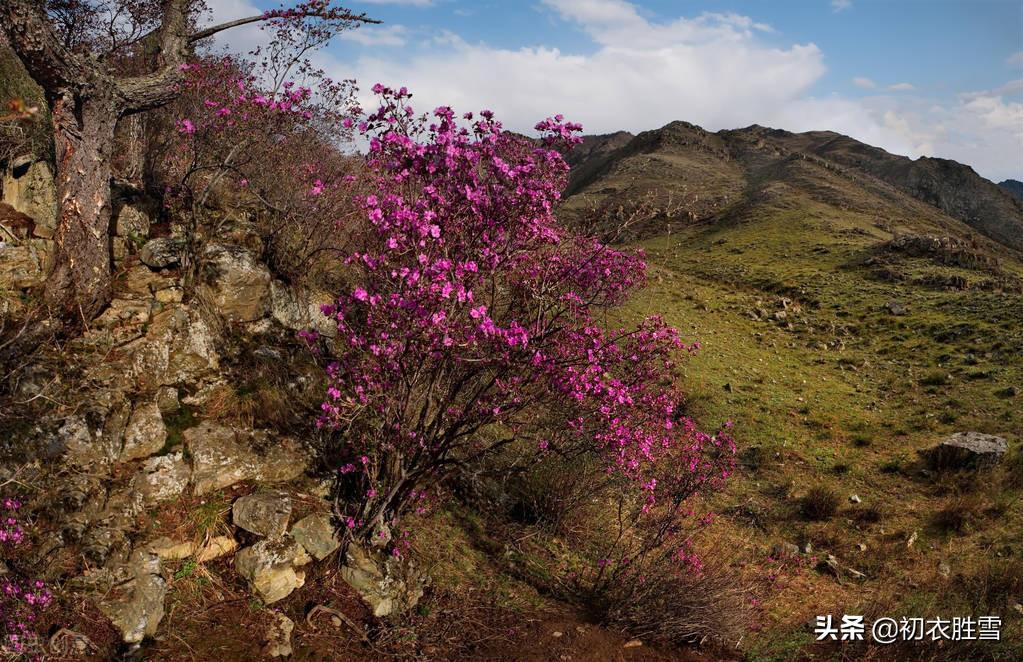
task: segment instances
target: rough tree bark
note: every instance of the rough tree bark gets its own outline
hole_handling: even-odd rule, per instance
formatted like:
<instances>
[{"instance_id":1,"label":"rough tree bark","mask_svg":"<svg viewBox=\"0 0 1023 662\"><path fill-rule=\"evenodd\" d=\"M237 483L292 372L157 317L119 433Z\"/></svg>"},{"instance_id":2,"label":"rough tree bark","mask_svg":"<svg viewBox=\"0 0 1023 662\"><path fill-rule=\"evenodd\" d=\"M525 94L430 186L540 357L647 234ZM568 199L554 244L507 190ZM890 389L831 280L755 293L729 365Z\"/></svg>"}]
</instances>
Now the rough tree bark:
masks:
<instances>
[{"instance_id":1,"label":"rough tree bark","mask_svg":"<svg viewBox=\"0 0 1023 662\"><path fill-rule=\"evenodd\" d=\"M266 15L253 16L190 32L190 13L194 11L196 0L163 0L160 27L143 39L157 44L156 66L151 73L139 76L118 76L96 54L73 52L64 46L46 12L46 3L41 0L0 0L0 28L34 80L43 88L52 113L57 175L58 219L51 273L45 288L45 300L63 322L75 324L91 321L109 302L111 294L110 197L111 155L116 127L119 119L162 106L176 97L184 75L181 69L192 43L233 27L266 20ZM377 23L362 15L347 15L352 22Z\"/></svg>"}]
</instances>

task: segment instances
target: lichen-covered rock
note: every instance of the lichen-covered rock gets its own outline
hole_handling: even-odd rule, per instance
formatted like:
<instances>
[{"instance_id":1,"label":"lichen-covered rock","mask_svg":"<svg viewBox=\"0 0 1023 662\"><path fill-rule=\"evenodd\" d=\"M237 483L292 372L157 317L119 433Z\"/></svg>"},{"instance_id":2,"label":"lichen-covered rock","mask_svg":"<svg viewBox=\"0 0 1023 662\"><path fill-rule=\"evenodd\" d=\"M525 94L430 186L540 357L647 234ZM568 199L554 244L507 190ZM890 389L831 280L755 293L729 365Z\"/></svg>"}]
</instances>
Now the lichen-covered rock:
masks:
<instances>
[{"instance_id":1,"label":"lichen-covered rock","mask_svg":"<svg viewBox=\"0 0 1023 662\"><path fill-rule=\"evenodd\" d=\"M127 582L116 584L99 600L99 609L107 616L122 635L123 641L127 643L139 643L147 636L153 636L164 614L164 600L167 590L167 585L161 573L160 557L154 552L144 548L133 551L127 568L131 577Z\"/></svg>"},{"instance_id":2,"label":"lichen-covered rock","mask_svg":"<svg viewBox=\"0 0 1023 662\"><path fill-rule=\"evenodd\" d=\"M341 576L371 607L375 616L382 617L397 613L402 613L414 607L422 596L428 580L426 576L418 571L411 563L392 556L385 557L378 553L368 551L353 544L348 547L345 562L341 569Z\"/></svg>"},{"instance_id":3,"label":"lichen-covered rock","mask_svg":"<svg viewBox=\"0 0 1023 662\"><path fill-rule=\"evenodd\" d=\"M241 497L235 501L232 507L232 518L235 525L254 534L271 538L281 537L286 532L292 509L291 499L285 492L265 490Z\"/></svg>"},{"instance_id":4,"label":"lichen-covered rock","mask_svg":"<svg viewBox=\"0 0 1023 662\"><path fill-rule=\"evenodd\" d=\"M337 535L329 514L323 513L318 513L306 517L299 521L292 527L291 534L304 549L317 560L321 560L336 550L340 545Z\"/></svg>"},{"instance_id":5,"label":"lichen-covered rock","mask_svg":"<svg viewBox=\"0 0 1023 662\"><path fill-rule=\"evenodd\" d=\"M264 603L269 604L279 601L304 584L304 572L296 568L310 562L310 558L296 541L289 537L274 539L264 539L252 546L241 550L235 555L235 567L239 574L249 582L252 589Z\"/></svg>"},{"instance_id":6,"label":"lichen-covered rock","mask_svg":"<svg viewBox=\"0 0 1023 662\"><path fill-rule=\"evenodd\" d=\"M283 614L277 613L273 613L273 621L267 632L266 637L267 644L264 648L264 653L269 657L273 658L290 656L293 651L291 641L291 635L295 625L293 621Z\"/></svg>"},{"instance_id":7,"label":"lichen-covered rock","mask_svg":"<svg viewBox=\"0 0 1023 662\"><path fill-rule=\"evenodd\" d=\"M179 264L184 246L182 241L169 238L156 238L145 243L140 250L139 258L142 263L153 269L162 269Z\"/></svg>"},{"instance_id":8,"label":"lichen-covered rock","mask_svg":"<svg viewBox=\"0 0 1023 662\"><path fill-rule=\"evenodd\" d=\"M321 305L331 303L331 296L323 292L306 292L300 293L279 280L273 280L270 286L270 316L284 327L293 330L312 329L325 336L332 337L337 335L336 323L334 323L321 312Z\"/></svg>"},{"instance_id":9,"label":"lichen-covered rock","mask_svg":"<svg viewBox=\"0 0 1023 662\"><path fill-rule=\"evenodd\" d=\"M17 210L33 218L37 225L47 229L50 237L56 225L57 209L54 177L49 165L44 161L32 161L31 158L23 157L12 162L10 169L4 174L2 189L4 200Z\"/></svg>"},{"instance_id":10,"label":"lichen-covered rock","mask_svg":"<svg viewBox=\"0 0 1023 662\"><path fill-rule=\"evenodd\" d=\"M180 451L172 454L149 458L134 479L132 485L142 496L147 503L152 504L178 497L185 491L191 476L191 470Z\"/></svg>"},{"instance_id":11,"label":"lichen-covered rock","mask_svg":"<svg viewBox=\"0 0 1023 662\"><path fill-rule=\"evenodd\" d=\"M268 268L256 259L252 253L242 247L212 244L205 249L201 290L222 316L231 321L248 322L259 319L266 313L269 301L271 276Z\"/></svg>"},{"instance_id":12,"label":"lichen-covered rock","mask_svg":"<svg viewBox=\"0 0 1023 662\"><path fill-rule=\"evenodd\" d=\"M124 445L119 458L122 462L149 457L162 449L166 441L167 433L158 405L154 400L136 406L132 413L124 432Z\"/></svg>"},{"instance_id":13,"label":"lichen-covered rock","mask_svg":"<svg viewBox=\"0 0 1023 662\"><path fill-rule=\"evenodd\" d=\"M193 470L193 493L199 495L229 486L245 480L256 480L268 483L292 480L303 474L308 466L308 454L293 440L287 438L271 439L266 433L233 429L205 421L198 426L185 430L183 436L192 456Z\"/></svg>"}]
</instances>

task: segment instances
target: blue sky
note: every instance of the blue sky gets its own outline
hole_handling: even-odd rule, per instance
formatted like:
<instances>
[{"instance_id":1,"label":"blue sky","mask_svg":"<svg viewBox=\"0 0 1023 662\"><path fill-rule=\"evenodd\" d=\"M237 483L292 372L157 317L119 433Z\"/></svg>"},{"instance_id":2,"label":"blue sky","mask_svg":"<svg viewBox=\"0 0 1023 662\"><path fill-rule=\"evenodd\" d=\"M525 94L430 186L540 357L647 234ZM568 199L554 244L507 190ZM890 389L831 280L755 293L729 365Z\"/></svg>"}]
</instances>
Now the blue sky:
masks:
<instances>
[{"instance_id":1,"label":"blue sky","mask_svg":"<svg viewBox=\"0 0 1023 662\"><path fill-rule=\"evenodd\" d=\"M757 123L797 131L816 129L836 130L900 154L951 158L971 164L986 178L1023 178L1023 29L1023 0L541 0L511 1L423 0L352 0L344 5L385 21L344 35L319 56L321 63L338 77L356 77L366 90L376 81L410 87L424 110L444 103L462 111L492 107L511 129L525 130L545 116L561 111L591 132L652 129L679 118L715 130ZM233 17L276 4L262 0L213 0L217 17ZM259 37L250 33L230 36L239 46Z\"/></svg>"}]
</instances>

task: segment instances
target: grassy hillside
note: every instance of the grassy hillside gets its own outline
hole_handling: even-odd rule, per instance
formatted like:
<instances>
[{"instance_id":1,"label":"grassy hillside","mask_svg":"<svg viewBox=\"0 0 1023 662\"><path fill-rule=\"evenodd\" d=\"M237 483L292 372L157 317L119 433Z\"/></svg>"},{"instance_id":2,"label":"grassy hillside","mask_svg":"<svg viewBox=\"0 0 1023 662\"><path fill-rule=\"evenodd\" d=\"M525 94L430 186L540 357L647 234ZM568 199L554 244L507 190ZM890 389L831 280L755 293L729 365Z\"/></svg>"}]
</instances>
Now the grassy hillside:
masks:
<instances>
[{"instance_id":1,"label":"grassy hillside","mask_svg":"<svg viewBox=\"0 0 1023 662\"><path fill-rule=\"evenodd\" d=\"M912 657L945 655L953 659L1019 659L1023 616L1012 608L1023 599L1023 508L1018 500L1023 479L1019 432L1023 421L1023 299L1018 288L1023 267L1013 252L973 236L968 227L869 175L835 175L829 164L802 158L758 158L755 152L741 158L747 187L743 198L703 222L639 242L650 258L652 283L631 305L626 317L660 314L704 348L684 369L694 414L708 426L733 418L743 457L743 472L717 504L736 553L736 565L758 572L763 591L759 629L748 644L752 659L822 658L809 625L818 614L945 616L998 614L1004 618L1003 643L971 649L921 648ZM1010 457L991 473L943 474L930 471L917 452L962 429L998 434L1010 439ZM913 248L922 235L949 237L944 246L927 252ZM799 546L799 555L777 553L784 542ZM822 563L830 554L839 566L837 576ZM863 649L847 649L849 659L858 658ZM911 655L890 649L884 655Z\"/></svg>"}]
</instances>

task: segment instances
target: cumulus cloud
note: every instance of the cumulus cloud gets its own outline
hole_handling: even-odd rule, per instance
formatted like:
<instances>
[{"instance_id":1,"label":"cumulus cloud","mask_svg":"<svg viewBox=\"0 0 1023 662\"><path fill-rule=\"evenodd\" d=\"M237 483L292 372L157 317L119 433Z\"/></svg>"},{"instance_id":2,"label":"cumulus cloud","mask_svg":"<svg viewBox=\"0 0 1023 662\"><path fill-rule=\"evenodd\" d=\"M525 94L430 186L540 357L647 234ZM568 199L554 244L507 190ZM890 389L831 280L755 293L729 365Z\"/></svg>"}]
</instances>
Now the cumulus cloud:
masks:
<instances>
[{"instance_id":1,"label":"cumulus cloud","mask_svg":"<svg viewBox=\"0 0 1023 662\"><path fill-rule=\"evenodd\" d=\"M354 65L355 75L367 85L376 82L407 86L416 93L421 107L449 104L458 109L475 110L491 106L511 129L526 130L546 115L560 112L594 132L650 129L681 118L719 128L755 123L802 95L825 71L821 50L813 43L777 47L763 43L758 36L769 31L769 26L735 14L704 14L661 22L646 20L631 3L618 0L546 0L545 5L559 18L581 29L592 41L596 50L583 54L542 46L511 49L470 42L449 32L438 36L434 43L412 57L371 54L358 58Z\"/></svg>"},{"instance_id":2,"label":"cumulus cloud","mask_svg":"<svg viewBox=\"0 0 1023 662\"><path fill-rule=\"evenodd\" d=\"M872 79L865 77L854 77L852 81L854 85L862 89L872 89L876 88L876 83Z\"/></svg>"},{"instance_id":3,"label":"cumulus cloud","mask_svg":"<svg viewBox=\"0 0 1023 662\"><path fill-rule=\"evenodd\" d=\"M851 8L853 4L852 0L831 0L831 6L834 12L838 13L847 10Z\"/></svg>"},{"instance_id":4,"label":"cumulus cloud","mask_svg":"<svg viewBox=\"0 0 1023 662\"><path fill-rule=\"evenodd\" d=\"M658 20L650 19L626 0L542 0L541 11L582 31L591 45L571 52L548 46L505 48L468 40L452 32L440 32L423 44L414 40L410 31L400 26L362 27L344 38L351 44L368 46L357 56L340 61L328 51L317 54L316 61L337 79L355 77L366 91L374 82L407 86L415 93L414 106L421 111L448 104L460 111L492 108L509 129L526 132L541 118L560 112L592 133L651 130L674 120L686 120L713 130L759 124L796 131L833 130L899 154L939 156L967 162L988 178L1023 177L1018 155L1023 152L1023 104L1014 96L1023 91L1023 80L1010 81L998 88L939 100L923 97L904 82L882 88L873 81L859 87L869 92L856 98L814 95L814 86L825 74L824 54L814 43L780 43L770 26L739 14L709 13ZM214 5L218 21L258 12L247 0L218 0ZM264 39L258 28L225 32L233 48L245 51ZM363 107L374 108L370 94L363 99ZM404 48L379 48L387 42Z\"/></svg>"}]
</instances>

